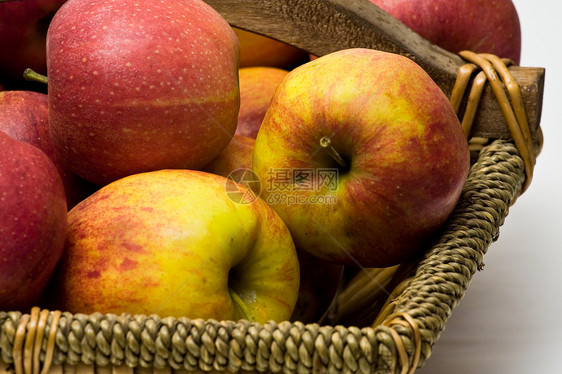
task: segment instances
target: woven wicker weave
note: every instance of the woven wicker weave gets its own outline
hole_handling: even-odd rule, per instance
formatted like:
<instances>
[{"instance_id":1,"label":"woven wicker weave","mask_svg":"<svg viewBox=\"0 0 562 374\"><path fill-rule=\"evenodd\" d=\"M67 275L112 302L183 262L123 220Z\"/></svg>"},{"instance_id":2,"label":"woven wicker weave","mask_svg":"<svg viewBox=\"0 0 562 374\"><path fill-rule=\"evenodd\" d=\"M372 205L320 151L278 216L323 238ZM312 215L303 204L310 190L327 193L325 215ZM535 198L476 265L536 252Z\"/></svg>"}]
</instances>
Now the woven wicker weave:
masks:
<instances>
[{"instance_id":1,"label":"woven wicker weave","mask_svg":"<svg viewBox=\"0 0 562 374\"><path fill-rule=\"evenodd\" d=\"M458 304L476 271L482 266L484 254L495 239L511 205L519 193L525 177L523 162L515 146L509 142L497 140L481 151L478 160L472 167L459 203L439 239L416 266L414 275L403 282L404 288L380 314L390 316L384 323L371 327L305 325L298 322L286 322L261 325L244 321L224 322L168 318L154 316L74 315L66 312L53 324L56 312L45 313L44 329L35 343L36 328L26 322L30 315L17 312L0 312L0 372L30 373L87 372L126 371L167 373L176 370L199 371L321 372L404 373L413 371L427 360L454 307ZM52 326L54 348L48 349Z\"/></svg>"}]
</instances>

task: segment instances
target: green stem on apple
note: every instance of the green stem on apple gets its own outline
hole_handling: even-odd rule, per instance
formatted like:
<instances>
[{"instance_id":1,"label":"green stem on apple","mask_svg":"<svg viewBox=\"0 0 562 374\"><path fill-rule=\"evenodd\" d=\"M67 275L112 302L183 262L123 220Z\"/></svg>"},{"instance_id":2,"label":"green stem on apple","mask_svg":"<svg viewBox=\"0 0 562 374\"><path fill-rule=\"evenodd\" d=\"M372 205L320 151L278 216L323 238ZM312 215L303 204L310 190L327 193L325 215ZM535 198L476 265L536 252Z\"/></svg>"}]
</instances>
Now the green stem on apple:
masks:
<instances>
[{"instance_id":1,"label":"green stem on apple","mask_svg":"<svg viewBox=\"0 0 562 374\"><path fill-rule=\"evenodd\" d=\"M237 292L233 290L230 288L228 288L229 293L234 303L239 307L243 314L245 319L251 322L255 321L254 320L247 306L241 298L237 293Z\"/></svg>"},{"instance_id":2,"label":"green stem on apple","mask_svg":"<svg viewBox=\"0 0 562 374\"><path fill-rule=\"evenodd\" d=\"M319 142L322 149L328 153L341 167L345 168L349 167L347 163L335 149L332 145L330 137L326 136L323 136L320 140Z\"/></svg>"},{"instance_id":3,"label":"green stem on apple","mask_svg":"<svg viewBox=\"0 0 562 374\"><path fill-rule=\"evenodd\" d=\"M44 75L40 74L29 68L26 68L23 74L24 79L28 80L29 81L37 82L41 83L48 84L48 77Z\"/></svg>"}]
</instances>

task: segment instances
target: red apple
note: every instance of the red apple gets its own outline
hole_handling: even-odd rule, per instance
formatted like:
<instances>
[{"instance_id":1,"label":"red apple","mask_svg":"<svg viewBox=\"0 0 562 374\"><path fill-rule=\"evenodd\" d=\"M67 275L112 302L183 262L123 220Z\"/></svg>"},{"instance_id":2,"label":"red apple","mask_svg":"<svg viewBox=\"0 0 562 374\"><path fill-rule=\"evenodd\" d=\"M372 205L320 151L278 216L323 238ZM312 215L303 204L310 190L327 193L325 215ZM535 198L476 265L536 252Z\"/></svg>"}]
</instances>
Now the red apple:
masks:
<instances>
[{"instance_id":1,"label":"red apple","mask_svg":"<svg viewBox=\"0 0 562 374\"><path fill-rule=\"evenodd\" d=\"M235 133L255 138L273 95L277 87L289 71L278 68L258 66L254 67L240 68L239 73L240 99L240 110L238 116L238 125Z\"/></svg>"},{"instance_id":2,"label":"red apple","mask_svg":"<svg viewBox=\"0 0 562 374\"><path fill-rule=\"evenodd\" d=\"M51 19L54 14L66 0L29 0L25 1L13 1L0 4L0 80L8 87L28 85L23 78L23 73L26 68L30 68L42 74L46 74L46 54L45 50L47 29Z\"/></svg>"},{"instance_id":3,"label":"red apple","mask_svg":"<svg viewBox=\"0 0 562 374\"><path fill-rule=\"evenodd\" d=\"M49 134L48 115L48 99L46 94L30 91L5 91L0 93L0 126L0 131L4 132L15 139L26 142L35 146L41 150L53 161L61 176L64 185L68 208L70 208L94 191L96 187L81 178L67 168L56 154Z\"/></svg>"},{"instance_id":4,"label":"red apple","mask_svg":"<svg viewBox=\"0 0 562 374\"><path fill-rule=\"evenodd\" d=\"M467 142L458 119L448 99L425 71L410 59L399 55L366 49L350 49L329 54L296 68L290 72L277 89L256 139L253 158L253 169L263 184L262 196L278 213L290 229L297 247L321 258L343 264L367 267L384 267L403 262L420 252L448 217L457 202L468 173L469 155Z\"/></svg>"},{"instance_id":5,"label":"red apple","mask_svg":"<svg viewBox=\"0 0 562 374\"><path fill-rule=\"evenodd\" d=\"M491 53L503 58L509 58L519 65L521 49L521 34L519 17L512 0L458 0L454 1L448 0L369 0L408 26L422 36L437 45L456 54L463 50L469 50L479 53Z\"/></svg>"},{"instance_id":6,"label":"red apple","mask_svg":"<svg viewBox=\"0 0 562 374\"><path fill-rule=\"evenodd\" d=\"M299 285L299 268L298 259L290 233L283 222L263 200L257 199L243 205L231 200L226 188L227 179L210 173L188 170L160 170L128 176L105 186L76 206L68 213L69 226L64 255L52 285L57 308L77 313L123 313L228 320L245 319L262 323L272 320L283 321L289 318L296 302Z\"/></svg>"},{"instance_id":7,"label":"red apple","mask_svg":"<svg viewBox=\"0 0 562 374\"><path fill-rule=\"evenodd\" d=\"M67 165L81 177L100 185L133 173L166 168L202 168L218 155L226 146L235 132L239 107L238 66L239 53L237 37L226 21L202 0L159 1L103 0L94 2L83 0L70 0L57 12L50 25L47 37L47 56L49 87L49 111L51 134L55 148Z\"/></svg>"},{"instance_id":8,"label":"red apple","mask_svg":"<svg viewBox=\"0 0 562 374\"><path fill-rule=\"evenodd\" d=\"M26 310L38 302L62 254L66 232L66 217L67 209L63 185L56 167L45 153L30 144L14 139L0 131L0 207L0 310Z\"/></svg>"},{"instance_id":9,"label":"red apple","mask_svg":"<svg viewBox=\"0 0 562 374\"><path fill-rule=\"evenodd\" d=\"M262 35L237 28L233 28L236 34L240 43L240 67L263 66L267 66L288 69L300 64L307 57L307 53L300 49L290 45Z\"/></svg>"}]
</instances>

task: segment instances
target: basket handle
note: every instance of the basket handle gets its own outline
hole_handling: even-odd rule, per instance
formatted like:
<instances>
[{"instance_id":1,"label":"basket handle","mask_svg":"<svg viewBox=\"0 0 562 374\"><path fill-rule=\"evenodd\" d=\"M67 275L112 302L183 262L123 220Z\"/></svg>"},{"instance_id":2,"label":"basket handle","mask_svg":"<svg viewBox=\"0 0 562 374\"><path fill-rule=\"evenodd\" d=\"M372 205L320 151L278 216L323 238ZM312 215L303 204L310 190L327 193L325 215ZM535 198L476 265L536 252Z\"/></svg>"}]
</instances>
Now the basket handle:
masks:
<instances>
[{"instance_id":1,"label":"basket handle","mask_svg":"<svg viewBox=\"0 0 562 374\"><path fill-rule=\"evenodd\" d=\"M420 65L433 79L448 97L451 95L459 70L466 62L460 55L448 52L426 40L402 23L369 1L351 0L216 0L205 0L233 26L263 35L295 46L319 57L337 50L358 47L375 49L400 54L410 58ZM521 89L522 98L528 117L530 131L533 137L537 136L542 106L544 83L544 68L510 66L509 71ZM496 139L512 139L506 120L491 88L488 84L482 94L479 109L475 116L471 136Z\"/></svg>"}]
</instances>

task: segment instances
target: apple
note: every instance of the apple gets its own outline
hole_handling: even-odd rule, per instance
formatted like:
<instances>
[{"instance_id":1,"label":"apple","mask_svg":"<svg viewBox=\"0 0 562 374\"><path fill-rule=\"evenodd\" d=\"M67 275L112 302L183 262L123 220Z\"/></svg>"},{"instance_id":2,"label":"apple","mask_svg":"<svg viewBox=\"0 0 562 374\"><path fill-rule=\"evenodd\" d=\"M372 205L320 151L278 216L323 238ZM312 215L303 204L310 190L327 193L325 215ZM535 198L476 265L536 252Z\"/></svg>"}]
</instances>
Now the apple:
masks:
<instances>
[{"instance_id":1,"label":"apple","mask_svg":"<svg viewBox=\"0 0 562 374\"><path fill-rule=\"evenodd\" d=\"M287 70L271 67L257 66L253 67L240 68L239 73L240 101L240 110L238 116L238 124L235 133L255 138L273 95L276 89L279 84L287 74Z\"/></svg>"},{"instance_id":2,"label":"apple","mask_svg":"<svg viewBox=\"0 0 562 374\"><path fill-rule=\"evenodd\" d=\"M67 203L69 209L84 198L94 191L97 187L79 177L65 166L55 152L49 133L48 110L48 99L46 94L32 91L2 91L0 95L0 111L2 115L0 119L0 130L17 140L23 141L33 145L41 150L53 161L59 172L64 185Z\"/></svg>"},{"instance_id":3,"label":"apple","mask_svg":"<svg viewBox=\"0 0 562 374\"><path fill-rule=\"evenodd\" d=\"M226 147L235 131L239 106L238 68L239 48L235 33L229 25L216 11L201 0L161 1L103 0L94 2L83 0L69 0L58 11L51 22L47 36L47 52L50 128L54 146L69 168L85 179L101 186L130 174L167 168L201 169Z\"/></svg>"},{"instance_id":4,"label":"apple","mask_svg":"<svg viewBox=\"0 0 562 374\"><path fill-rule=\"evenodd\" d=\"M0 8L0 79L6 87L15 88L29 87L32 85L23 79L23 73L26 68L31 68L42 74L46 74L46 54L45 49L47 28L52 17L66 0L29 0L25 1L16 1L1 3Z\"/></svg>"},{"instance_id":5,"label":"apple","mask_svg":"<svg viewBox=\"0 0 562 374\"><path fill-rule=\"evenodd\" d=\"M512 0L460 0L456 1L444 0L369 0L402 22L426 39L451 52L456 53L465 50L469 50L479 53L491 53L503 58L509 58L519 65L521 50L521 36L520 21L515 7Z\"/></svg>"},{"instance_id":6,"label":"apple","mask_svg":"<svg viewBox=\"0 0 562 374\"><path fill-rule=\"evenodd\" d=\"M259 34L234 27L234 30L238 38L240 45L240 67L265 66L275 67L285 69L290 69L301 64L307 57L307 53L299 48Z\"/></svg>"},{"instance_id":7,"label":"apple","mask_svg":"<svg viewBox=\"0 0 562 374\"><path fill-rule=\"evenodd\" d=\"M245 319L262 323L270 320L281 321L289 318L296 302L299 286L299 264L293 241L287 227L275 212L260 198L244 204L234 203L226 185L235 183L223 177L202 171L167 169L130 175L106 185L73 208L68 214L69 226L65 251L51 289L56 300L55 307L75 313L122 313L227 320ZM246 188L238 184L239 192Z\"/></svg>"},{"instance_id":8,"label":"apple","mask_svg":"<svg viewBox=\"0 0 562 374\"><path fill-rule=\"evenodd\" d=\"M332 53L300 66L289 73L277 89L256 139L253 156L253 169L263 184L261 197L273 207L290 229L297 248L307 251L320 258L342 264L367 267L384 267L403 262L421 251L450 214L458 200L469 170L469 150L458 119L447 97L421 67L407 57L368 49L354 48Z\"/></svg>"},{"instance_id":9,"label":"apple","mask_svg":"<svg viewBox=\"0 0 562 374\"><path fill-rule=\"evenodd\" d=\"M251 172L252 166L253 149L255 143L255 139L250 137L237 134L235 134L230 142L217 158L201 170L226 177L228 177L237 170L247 170Z\"/></svg>"},{"instance_id":10,"label":"apple","mask_svg":"<svg viewBox=\"0 0 562 374\"><path fill-rule=\"evenodd\" d=\"M38 301L62 254L65 238L67 208L62 181L55 166L45 153L30 144L14 139L0 131L0 205L0 310L27 310Z\"/></svg>"}]
</instances>

